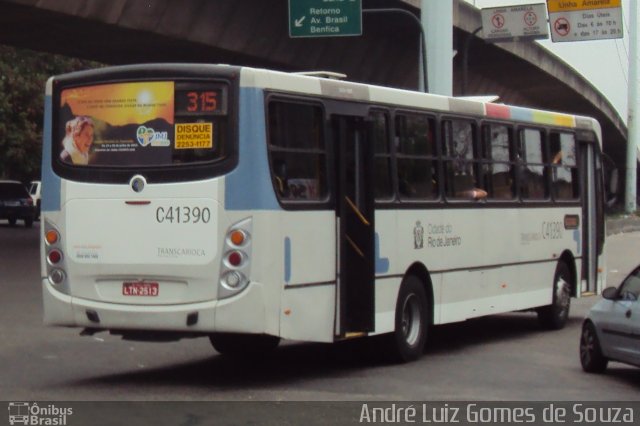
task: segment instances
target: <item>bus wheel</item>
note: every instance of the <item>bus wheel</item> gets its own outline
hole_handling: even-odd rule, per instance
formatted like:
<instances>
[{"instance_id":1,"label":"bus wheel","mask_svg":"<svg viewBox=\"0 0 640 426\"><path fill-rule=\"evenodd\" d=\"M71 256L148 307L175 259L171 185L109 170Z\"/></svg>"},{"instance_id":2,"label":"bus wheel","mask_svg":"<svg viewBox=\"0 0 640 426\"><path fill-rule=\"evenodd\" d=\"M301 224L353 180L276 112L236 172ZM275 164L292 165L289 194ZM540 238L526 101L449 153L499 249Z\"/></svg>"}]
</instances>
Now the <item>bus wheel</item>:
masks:
<instances>
[{"instance_id":1,"label":"bus wheel","mask_svg":"<svg viewBox=\"0 0 640 426\"><path fill-rule=\"evenodd\" d=\"M566 324L569 314L571 299L571 275L568 267L565 262L560 261L557 266L554 278L552 303L537 310L539 321L544 328L554 330L562 329Z\"/></svg>"},{"instance_id":2,"label":"bus wheel","mask_svg":"<svg viewBox=\"0 0 640 426\"><path fill-rule=\"evenodd\" d=\"M429 307L424 287L421 281L417 277L409 275L405 278L401 285L396 305L395 322L395 331L389 335L387 344L391 359L396 362L407 362L415 360L419 358L423 352L427 337L428 326L429 322L428 317Z\"/></svg>"},{"instance_id":3,"label":"bus wheel","mask_svg":"<svg viewBox=\"0 0 640 426\"><path fill-rule=\"evenodd\" d=\"M273 336L262 334L247 334L225 333L214 333L209 336L211 344L216 351L223 355L243 357L247 357L264 354L273 350L279 345L280 338Z\"/></svg>"},{"instance_id":4,"label":"bus wheel","mask_svg":"<svg viewBox=\"0 0 640 426\"><path fill-rule=\"evenodd\" d=\"M33 223L33 218L25 218L24 221L25 227L30 228L32 227Z\"/></svg>"},{"instance_id":5,"label":"bus wheel","mask_svg":"<svg viewBox=\"0 0 640 426\"><path fill-rule=\"evenodd\" d=\"M15 226L17 221L17 219L15 218L9 218L8 221L10 226Z\"/></svg>"},{"instance_id":6,"label":"bus wheel","mask_svg":"<svg viewBox=\"0 0 640 426\"><path fill-rule=\"evenodd\" d=\"M590 373L601 373L607 368L608 360L603 356L594 325L589 320L583 324L580 342L580 359L583 370Z\"/></svg>"}]
</instances>

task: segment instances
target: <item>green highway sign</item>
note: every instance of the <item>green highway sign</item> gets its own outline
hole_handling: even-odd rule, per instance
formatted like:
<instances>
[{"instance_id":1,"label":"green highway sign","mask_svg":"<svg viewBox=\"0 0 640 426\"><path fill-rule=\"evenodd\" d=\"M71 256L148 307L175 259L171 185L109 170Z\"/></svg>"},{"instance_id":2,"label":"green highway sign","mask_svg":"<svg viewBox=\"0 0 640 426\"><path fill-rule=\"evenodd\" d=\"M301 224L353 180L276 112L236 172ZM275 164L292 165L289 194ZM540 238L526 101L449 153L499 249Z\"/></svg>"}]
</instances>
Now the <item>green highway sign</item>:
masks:
<instances>
[{"instance_id":1,"label":"green highway sign","mask_svg":"<svg viewBox=\"0 0 640 426\"><path fill-rule=\"evenodd\" d=\"M362 0L289 0L289 34L291 38L304 37L358 36L362 34Z\"/></svg>"}]
</instances>

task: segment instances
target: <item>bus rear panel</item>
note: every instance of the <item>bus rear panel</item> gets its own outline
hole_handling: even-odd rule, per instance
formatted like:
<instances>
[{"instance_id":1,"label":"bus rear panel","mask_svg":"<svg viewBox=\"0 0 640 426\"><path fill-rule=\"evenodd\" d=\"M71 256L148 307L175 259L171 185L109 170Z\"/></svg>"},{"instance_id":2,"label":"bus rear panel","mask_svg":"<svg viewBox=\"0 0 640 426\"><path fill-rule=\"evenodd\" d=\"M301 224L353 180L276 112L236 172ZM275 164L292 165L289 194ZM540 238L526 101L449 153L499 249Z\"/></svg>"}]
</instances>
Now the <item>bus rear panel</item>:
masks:
<instances>
[{"instance_id":1,"label":"bus rear panel","mask_svg":"<svg viewBox=\"0 0 640 426\"><path fill-rule=\"evenodd\" d=\"M239 69L228 67L171 65L166 66L127 67L116 72L101 70L71 74L51 79L48 83L46 137L43 170L44 179L42 262L46 323L112 330L158 330L191 333L215 331L216 316L237 315L233 307L251 303L240 310L244 318L225 331L264 332L264 317L255 312L255 293L248 288L251 270L252 218L229 215L224 210L224 176L237 165L237 107ZM253 321L247 313L256 313Z\"/></svg>"}]
</instances>

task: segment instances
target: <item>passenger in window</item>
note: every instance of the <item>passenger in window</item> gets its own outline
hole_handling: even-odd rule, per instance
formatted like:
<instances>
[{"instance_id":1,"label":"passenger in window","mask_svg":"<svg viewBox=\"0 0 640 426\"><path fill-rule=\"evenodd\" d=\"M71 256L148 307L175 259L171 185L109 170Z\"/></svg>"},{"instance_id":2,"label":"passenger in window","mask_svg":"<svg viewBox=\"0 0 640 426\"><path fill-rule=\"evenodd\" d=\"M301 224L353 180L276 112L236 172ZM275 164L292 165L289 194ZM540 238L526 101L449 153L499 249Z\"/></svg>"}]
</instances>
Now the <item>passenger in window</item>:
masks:
<instances>
[{"instance_id":1,"label":"passenger in window","mask_svg":"<svg viewBox=\"0 0 640 426\"><path fill-rule=\"evenodd\" d=\"M290 194L289 183L288 185L287 167L285 162L281 160L276 160L274 163L274 174L276 182L276 188L281 198L289 198Z\"/></svg>"},{"instance_id":2,"label":"passenger in window","mask_svg":"<svg viewBox=\"0 0 640 426\"><path fill-rule=\"evenodd\" d=\"M404 197L409 198L416 198L417 194L417 191L415 187L411 182L411 178L406 175L404 176L400 176L398 180L399 190L400 194Z\"/></svg>"},{"instance_id":3,"label":"passenger in window","mask_svg":"<svg viewBox=\"0 0 640 426\"><path fill-rule=\"evenodd\" d=\"M486 199L488 196L488 192L483 189L479 188L473 188L457 192L456 195L459 198L463 198L473 200L477 200Z\"/></svg>"},{"instance_id":4,"label":"passenger in window","mask_svg":"<svg viewBox=\"0 0 640 426\"><path fill-rule=\"evenodd\" d=\"M67 122L65 128L66 134L62 142L63 150L60 155L60 160L76 165L87 165L89 162L89 152L93 143L94 135L94 125L91 117L79 116Z\"/></svg>"}]
</instances>

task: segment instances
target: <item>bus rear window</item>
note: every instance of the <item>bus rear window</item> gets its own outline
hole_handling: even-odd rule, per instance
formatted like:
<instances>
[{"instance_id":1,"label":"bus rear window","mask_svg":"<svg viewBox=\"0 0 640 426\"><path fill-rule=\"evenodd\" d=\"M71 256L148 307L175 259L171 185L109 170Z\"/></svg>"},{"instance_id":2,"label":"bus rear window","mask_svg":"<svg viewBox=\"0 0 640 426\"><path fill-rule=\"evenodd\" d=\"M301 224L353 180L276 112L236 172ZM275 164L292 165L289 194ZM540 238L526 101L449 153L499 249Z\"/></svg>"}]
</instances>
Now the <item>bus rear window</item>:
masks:
<instances>
[{"instance_id":1,"label":"bus rear window","mask_svg":"<svg viewBox=\"0 0 640 426\"><path fill-rule=\"evenodd\" d=\"M60 91L54 143L54 152L62 165L75 167L122 168L170 166L186 164L215 162L226 157L228 148L228 87L225 83L208 82L137 81L66 88Z\"/></svg>"}]
</instances>

